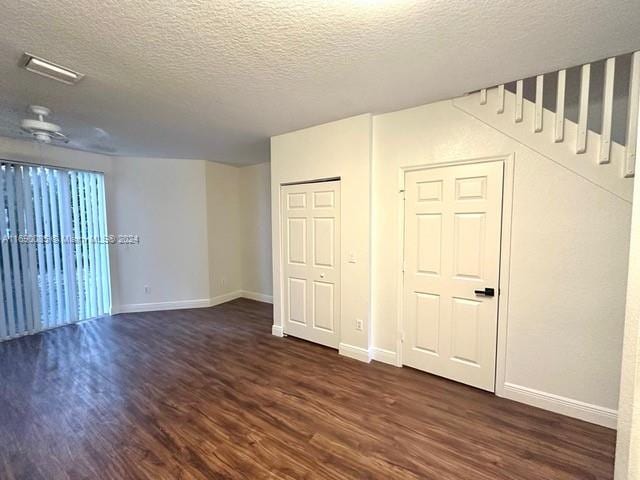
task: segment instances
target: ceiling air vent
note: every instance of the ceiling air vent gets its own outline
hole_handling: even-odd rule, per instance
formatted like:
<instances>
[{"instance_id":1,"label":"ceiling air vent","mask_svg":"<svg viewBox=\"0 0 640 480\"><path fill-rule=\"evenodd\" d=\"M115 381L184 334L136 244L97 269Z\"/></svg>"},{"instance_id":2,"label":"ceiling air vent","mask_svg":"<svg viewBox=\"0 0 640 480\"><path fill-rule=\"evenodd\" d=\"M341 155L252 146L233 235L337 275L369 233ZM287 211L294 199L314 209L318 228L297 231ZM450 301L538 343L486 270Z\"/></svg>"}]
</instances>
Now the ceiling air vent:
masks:
<instances>
[{"instance_id":1,"label":"ceiling air vent","mask_svg":"<svg viewBox=\"0 0 640 480\"><path fill-rule=\"evenodd\" d=\"M31 72L71 85L75 84L82 79L85 75L72 70L39 57L32 55L28 53L24 53L20 61L20 66Z\"/></svg>"}]
</instances>

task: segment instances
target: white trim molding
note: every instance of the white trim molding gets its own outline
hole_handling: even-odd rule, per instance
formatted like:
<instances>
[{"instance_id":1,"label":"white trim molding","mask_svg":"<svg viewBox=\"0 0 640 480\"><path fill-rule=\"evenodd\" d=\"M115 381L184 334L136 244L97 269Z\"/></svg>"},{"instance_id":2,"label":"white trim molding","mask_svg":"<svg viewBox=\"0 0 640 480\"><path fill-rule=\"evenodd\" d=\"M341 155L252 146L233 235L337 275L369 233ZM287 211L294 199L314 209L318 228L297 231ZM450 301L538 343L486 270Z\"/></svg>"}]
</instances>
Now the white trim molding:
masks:
<instances>
[{"instance_id":1,"label":"white trim molding","mask_svg":"<svg viewBox=\"0 0 640 480\"><path fill-rule=\"evenodd\" d=\"M396 352L376 347L372 347L370 351L370 358L373 360L391 365L398 367L402 366L399 362L399 358Z\"/></svg>"},{"instance_id":2,"label":"white trim molding","mask_svg":"<svg viewBox=\"0 0 640 480\"><path fill-rule=\"evenodd\" d=\"M531 388L509 383L505 383L503 387L498 395L505 398L582 420L609 428L615 429L617 421L617 411L612 409L537 390Z\"/></svg>"},{"instance_id":3,"label":"white trim molding","mask_svg":"<svg viewBox=\"0 0 640 480\"><path fill-rule=\"evenodd\" d=\"M214 306L234 300L243 296L242 291L238 290L224 294L211 298L208 306Z\"/></svg>"},{"instance_id":4,"label":"white trim molding","mask_svg":"<svg viewBox=\"0 0 640 480\"><path fill-rule=\"evenodd\" d=\"M113 313L131 313L155 311L200 308L211 306L211 299L196 299L194 300L170 301L164 302L129 304L122 305Z\"/></svg>"},{"instance_id":5,"label":"white trim molding","mask_svg":"<svg viewBox=\"0 0 640 480\"><path fill-rule=\"evenodd\" d=\"M210 298L202 299L156 302L120 305L119 308L112 308L112 314L125 313L133 313L153 311L174 310L183 309L212 307L218 305L240 298L246 298L267 303L273 303L273 297L269 295L253 292L241 290L237 290Z\"/></svg>"},{"instance_id":6,"label":"white trim molding","mask_svg":"<svg viewBox=\"0 0 640 480\"><path fill-rule=\"evenodd\" d=\"M283 327L279 325L272 325L272 335L274 336L281 337L285 337Z\"/></svg>"},{"instance_id":7,"label":"white trim molding","mask_svg":"<svg viewBox=\"0 0 640 480\"><path fill-rule=\"evenodd\" d=\"M371 359L369 351L367 349L344 343L339 343L339 354L347 357L367 363L369 363Z\"/></svg>"},{"instance_id":8,"label":"white trim molding","mask_svg":"<svg viewBox=\"0 0 640 480\"><path fill-rule=\"evenodd\" d=\"M261 293L244 290L240 292L242 297L261 302L273 304L273 296Z\"/></svg>"}]
</instances>

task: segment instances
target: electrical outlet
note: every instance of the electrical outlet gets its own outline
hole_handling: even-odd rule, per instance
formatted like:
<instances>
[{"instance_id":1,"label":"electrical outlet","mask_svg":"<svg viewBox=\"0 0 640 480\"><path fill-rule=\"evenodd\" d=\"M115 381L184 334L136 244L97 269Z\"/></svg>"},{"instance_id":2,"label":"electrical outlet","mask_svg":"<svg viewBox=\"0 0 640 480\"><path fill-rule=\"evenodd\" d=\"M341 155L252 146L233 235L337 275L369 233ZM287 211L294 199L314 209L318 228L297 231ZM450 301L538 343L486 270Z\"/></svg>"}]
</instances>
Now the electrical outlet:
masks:
<instances>
[{"instance_id":1,"label":"electrical outlet","mask_svg":"<svg viewBox=\"0 0 640 480\"><path fill-rule=\"evenodd\" d=\"M356 319L356 330L361 331L363 330L363 323L362 319Z\"/></svg>"},{"instance_id":2,"label":"electrical outlet","mask_svg":"<svg viewBox=\"0 0 640 480\"><path fill-rule=\"evenodd\" d=\"M151 289L150 288L147 284L146 286L145 284L144 289L145 294L150 294Z\"/></svg>"}]
</instances>

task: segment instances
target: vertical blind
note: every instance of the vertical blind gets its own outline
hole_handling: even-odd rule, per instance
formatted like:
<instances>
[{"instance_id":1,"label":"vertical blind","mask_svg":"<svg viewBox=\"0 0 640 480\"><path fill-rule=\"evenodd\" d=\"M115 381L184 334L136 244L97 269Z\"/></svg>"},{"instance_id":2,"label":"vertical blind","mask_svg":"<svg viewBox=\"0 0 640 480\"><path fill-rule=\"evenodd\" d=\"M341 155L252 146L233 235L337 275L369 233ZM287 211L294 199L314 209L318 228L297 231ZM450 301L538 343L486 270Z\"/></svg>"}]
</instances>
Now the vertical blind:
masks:
<instances>
[{"instance_id":1,"label":"vertical blind","mask_svg":"<svg viewBox=\"0 0 640 480\"><path fill-rule=\"evenodd\" d=\"M19 336L107 314L111 309L104 181L102 173L75 171L5 162L0 162L0 169L0 303L0 340Z\"/></svg>"}]
</instances>

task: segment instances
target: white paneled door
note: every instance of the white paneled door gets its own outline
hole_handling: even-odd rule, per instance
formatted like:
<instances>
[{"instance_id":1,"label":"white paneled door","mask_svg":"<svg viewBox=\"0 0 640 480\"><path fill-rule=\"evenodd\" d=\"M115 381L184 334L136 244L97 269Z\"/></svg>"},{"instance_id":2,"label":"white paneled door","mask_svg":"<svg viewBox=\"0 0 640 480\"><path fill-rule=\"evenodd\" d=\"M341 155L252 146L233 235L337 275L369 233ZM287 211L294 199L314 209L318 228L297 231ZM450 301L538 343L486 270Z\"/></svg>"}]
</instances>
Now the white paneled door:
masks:
<instances>
[{"instance_id":1,"label":"white paneled door","mask_svg":"<svg viewBox=\"0 0 640 480\"><path fill-rule=\"evenodd\" d=\"M435 168L407 172L405 177L404 316L403 364L486 390L494 391L495 376L499 270L503 183L503 162L488 162Z\"/></svg>"},{"instance_id":2,"label":"white paneled door","mask_svg":"<svg viewBox=\"0 0 640 480\"><path fill-rule=\"evenodd\" d=\"M284 289L285 334L297 337L334 348L338 348L339 340L340 306L340 181L335 181L282 186L283 269Z\"/></svg>"}]
</instances>

